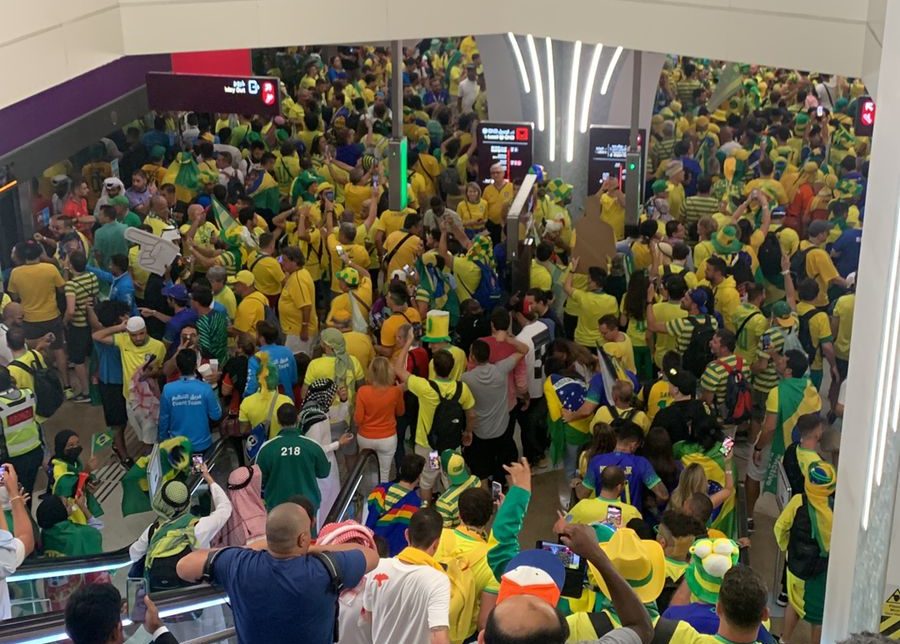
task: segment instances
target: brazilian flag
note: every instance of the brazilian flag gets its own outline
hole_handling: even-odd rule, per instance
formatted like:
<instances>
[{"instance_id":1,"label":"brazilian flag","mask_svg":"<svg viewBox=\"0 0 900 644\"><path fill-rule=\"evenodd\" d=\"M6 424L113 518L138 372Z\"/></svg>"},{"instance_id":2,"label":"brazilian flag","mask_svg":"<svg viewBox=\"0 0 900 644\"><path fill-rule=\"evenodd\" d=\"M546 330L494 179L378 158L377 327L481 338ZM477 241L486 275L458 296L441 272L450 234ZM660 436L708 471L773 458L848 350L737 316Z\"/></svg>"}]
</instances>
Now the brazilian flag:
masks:
<instances>
[{"instance_id":1,"label":"brazilian flag","mask_svg":"<svg viewBox=\"0 0 900 644\"><path fill-rule=\"evenodd\" d=\"M722 445L721 441L714 444L712 448L705 452L699 444L686 441L680 441L673 446L675 458L680 459L685 467L695 463L701 464L708 480L708 494L713 494L725 488L725 463L721 449ZM708 527L722 532L729 538L738 539L738 529L735 510L736 499L734 493L718 508L714 509ZM736 468L732 462L733 481L737 478Z\"/></svg>"}]
</instances>

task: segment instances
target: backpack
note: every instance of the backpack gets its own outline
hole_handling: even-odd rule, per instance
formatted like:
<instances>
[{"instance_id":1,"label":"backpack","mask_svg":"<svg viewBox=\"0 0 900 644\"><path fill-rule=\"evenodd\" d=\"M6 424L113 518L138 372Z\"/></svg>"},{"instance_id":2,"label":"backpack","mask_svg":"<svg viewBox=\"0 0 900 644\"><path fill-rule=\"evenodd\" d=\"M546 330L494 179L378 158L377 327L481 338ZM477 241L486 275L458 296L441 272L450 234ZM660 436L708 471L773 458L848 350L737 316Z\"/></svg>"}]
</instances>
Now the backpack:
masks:
<instances>
[{"instance_id":1,"label":"backpack","mask_svg":"<svg viewBox=\"0 0 900 644\"><path fill-rule=\"evenodd\" d=\"M456 554L446 554L436 559L443 567L450 584L449 628L451 641L466 641L473 633L473 625L476 621L477 616L474 610L476 602L480 597L475 571L476 563L485 557L488 551L488 543L483 543L476 546L467 552Z\"/></svg>"},{"instance_id":2,"label":"backpack","mask_svg":"<svg viewBox=\"0 0 900 644\"><path fill-rule=\"evenodd\" d=\"M784 282L781 273L782 250L777 235L773 232L768 232L758 251L758 257L760 270L764 278L770 283L780 288Z\"/></svg>"},{"instance_id":3,"label":"backpack","mask_svg":"<svg viewBox=\"0 0 900 644\"><path fill-rule=\"evenodd\" d=\"M466 426L466 414L460 403L463 387L463 383L457 382L455 392L451 398L444 398L438 386L433 381L429 380L429 384L438 397L439 401L435 410L431 428L428 434L428 442L431 448L439 453L447 449L456 449L460 447L462 434Z\"/></svg>"},{"instance_id":4,"label":"backpack","mask_svg":"<svg viewBox=\"0 0 900 644\"><path fill-rule=\"evenodd\" d=\"M800 281L809 277L806 268L806 259L809 253L817 247L811 247L806 249L798 251L791 258L790 269L795 285Z\"/></svg>"},{"instance_id":5,"label":"backpack","mask_svg":"<svg viewBox=\"0 0 900 644\"><path fill-rule=\"evenodd\" d=\"M489 313L500 303L502 292L498 276L496 272L485 262L478 260L474 261L480 270L481 274L478 286L475 290L474 293L464 286L471 296L478 301L484 311Z\"/></svg>"},{"instance_id":6,"label":"backpack","mask_svg":"<svg viewBox=\"0 0 900 644\"><path fill-rule=\"evenodd\" d=\"M797 335L798 340L802 346L802 349L807 355L811 366L819 349L814 343L812 339L810 324L813 317L820 313L825 314L820 308L815 308L800 316L799 317L799 329ZM788 349L785 345L785 351Z\"/></svg>"},{"instance_id":7,"label":"backpack","mask_svg":"<svg viewBox=\"0 0 900 644\"><path fill-rule=\"evenodd\" d=\"M715 332L715 328L712 323L711 315L706 315L703 324L695 319L691 320L693 326L687 348L682 357L683 367L700 379L706 367L714 358L710 349L709 344Z\"/></svg>"},{"instance_id":8,"label":"backpack","mask_svg":"<svg viewBox=\"0 0 900 644\"><path fill-rule=\"evenodd\" d=\"M795 350L803 352L807 352L799 336L799 329L795 328L791 329L782 329L782 333L784 337L784 342L782 351L785 353L788 351Z\"/></svg>"},{"instance_id":9,"label":"backpack","mask_svg":"<svg viewBox=\"0 0 900 644\"><path fill-rule=\"evenodd\" d=\"M32 350L28 352L34 356L34 363L29 366L18 360L11 361L10 366L18 367L30 375L34 383L34 393L36 400L36 413L43 418L49 418L57 411L65 400L65 395L62 383L56 371L49 368L44 364L38 352Z\"/></svg>"},{"instance_id":10,"label":"backpack","mask_svg":"<svg viewBox=\"0 0 900 644\"><path fill-rule=\"evenodd\" d=\"M801 505L796 512L790 532L787 551L788 563L788 569L797 577L804 580L808 580L826 571L828 566L828 557L822 555L818 542L812 535L812 522L810 517L807 497L803 493Z\"/></svg>"},{"instance_id":11,"label":"backpack","mask_svg":"<svg viewBox=\"0 0 900 644\"><path fill-rule=\"evenodd\" d=\"M148 583L148 589L152 591L183 587L189 585L178 576L176 568L178 562L197 547L195 527L199 519L189 513L160 525L149 533L149 543L146 554L144 576Z\"/></svg>"},{"instance_id":12,"label":"backpack","mask_svg":"<svg viewBox=\"0 0 900 644\"><path fill-rule=\"evenodd\" d=\"M607 408L612 417L612 421L609 426L615 429L632 421L638 410L637 407L633 407L624 414L620 414L615 405L608 405Z\"/></svg>"},{"instance_id":13,"label":"backpack","mask_svg":"<svg viewBox=\"0 0 900 644\"><path fill-rule=\"evenodd\" d=\"M730 258L729 265L729 272L734 278L737 285L747 283L751 283L755 281L752 268L752 261L749 254L744 251L740 251Z\"/></svg>"},{"instance_id":14,"label":"backpack","mask_svg":"<svg viewBox=\"0 0 900 644\"><path fill-rule=\"evenodd\" d=\"M440 172L438 179L439 186L441 193L445 196L458 196L462 194L460 177L454 161Z\"/></svg>"},{"instance_id":15,"label":"backpack","mask_svg":"<svg viewBox=\"0 0 900 644\"><path fill-rule=\"evenodd\" d=\"M715 361L727 372L726 390L724 401L724 412L723 416L725 424L734 425L742 423L750 418L752 406L752 399L749 380L744 377L743 370L743 360L740 356L736 356L736 364L732 367L722 360Z\"/></svg>"}]
</instances>

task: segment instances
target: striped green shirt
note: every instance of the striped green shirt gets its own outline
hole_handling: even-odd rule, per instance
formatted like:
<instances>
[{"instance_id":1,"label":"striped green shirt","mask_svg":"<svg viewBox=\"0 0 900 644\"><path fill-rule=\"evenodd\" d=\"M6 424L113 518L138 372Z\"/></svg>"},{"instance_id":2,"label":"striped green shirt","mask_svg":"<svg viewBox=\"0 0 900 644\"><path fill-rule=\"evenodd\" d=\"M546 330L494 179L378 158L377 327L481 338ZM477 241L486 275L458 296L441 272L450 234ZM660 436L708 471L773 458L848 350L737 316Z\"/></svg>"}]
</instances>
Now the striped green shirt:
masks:
<instances>
[{"instance_id":1,"label":"striped green shirt","mask_svg":"<svg viewBox=\"0 0 900 644\"><path fill-rule=\"evenodd\" d=\"M480 481L477 476L471 475L468 480L456 486L452 486L439 496L434 506L443 519L443 524L444 528L456 528L460 523L458 506L459 498L466 490L478 487L480 486Z\"/></svg>"},{"instance_id":2,"label":"striped green shirt","mask_svg":"<svg viewBox=\"0 0 900 644\"><path fill-rule=\"evenodd\" d=\"M778 384L779 377L768 350L764 349L765 344L769 342L769 349L775 349L776 352L782 353L784 349L785 339L785 334L780 326L773 326L766 331L760 338L757 347L757 359L766 359L767 365L763 371L754 374L752 385L753 390L761 393L766 394Z\"/></svg>"},{"instance_id":3,"label":"striped green shirt","mask_svg":"<svg viewBox=\"0 0 900 644\"><path fill-rule=\"evenodd\" d=\"M724 358L715 360L709 363L701 378L700 383L701 389L714 393L714 404L717 409L724 404L725 400L728 376L728 372L722 363L736 370L739 357L733 354ZM750 364L746 361L742 360L741 370L747 382L750 382L751 377Z\"/></svg>"},{"instance_id":4,"label":"striped green shirt","mask_svg":"<svg viewBox=\"0 0 900 644\"><path fill-rule=\"evenodd\" d=\"M702 87L701 82L696 78L679 81L676 85L676 93L679 101L682 103L683 109L691 109L694 105L694 99L693 95L694 91Z\"/></svg>"},{"instance_id":5,"label":"striped green shirt","mask_svg":"<svg viewBox=\"0 0 900 644\"><path fill-rule=\"evenodd\" d=\"M686 198L683 206L684 222L687 225L694 224L702 217L706 215L711 216L718 211L718 200L711 196L694 195Z\"/></svg>"},{"instance_id":6,"label":"striped green shirt","mask_svg":"<svg viewBox=\"0 0 900 644\"><path fill-rule=\"evenodd\" d=\"M677 139L667 139L657 140L654 144L650 152L651 173L656 173L661 163L668 160L672 159L674 152L674 146Z\"/></svg>"},{"instance_id":7,"label":"striped green shirt","mask_svg":"<svg viewBox=\"0 0 900 644\"><path fill-rule=\"evenodd\" d=\"M699 320L699 324L704 324L706 316L702 315L684 317L671 320L666 323L666 332L676 339L676 351L682 355L687 351L696 321ZM715 330L719 327L717 321L714 316L709 316L709 320Z\"/></svg>"},{"instance_id":8,"label":"striped green shirt","mask_svg":"<svg viewBox=\"0 0 900 644\"><path fill-rule=\"evenodd\" d=\"M97 297L99 292L99 282L97 276L89 272L85 272L76 275L68 280L65 285L65 292L66 296L73 295L75 299L75 313L71 320L70 325L77 327L86 327L88 323L87 320L87 308L88 304L93 304Z\"/></svg>"}]
</instances>

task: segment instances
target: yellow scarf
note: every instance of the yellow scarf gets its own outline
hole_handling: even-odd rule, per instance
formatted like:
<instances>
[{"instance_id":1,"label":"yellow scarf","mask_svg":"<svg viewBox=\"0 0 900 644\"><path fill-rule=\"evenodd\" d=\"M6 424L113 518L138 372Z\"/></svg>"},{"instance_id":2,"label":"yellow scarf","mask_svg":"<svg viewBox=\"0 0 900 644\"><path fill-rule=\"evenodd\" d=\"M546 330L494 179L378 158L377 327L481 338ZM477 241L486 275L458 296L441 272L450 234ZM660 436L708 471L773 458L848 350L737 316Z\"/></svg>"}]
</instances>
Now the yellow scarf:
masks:
<instances>
[{"instance_id":1,"label":"yellow scarf","mask_svg":"<svg viewBox=\"0 0 900 644\"><path fill-rule=\"evenodd\" d=\"M419 549L408 546L395 557L400 561L412 565L418 565L429 566L443 573L444 569L431 555Z\"/></svg>"},{"instance_id":2,"label":"yellow scarf","mask_svg":"<svg viewBox=\"0 0 900 644\"><path fill-rule=\"evenodd\" d=\"M830 542L833 520L832 497L836 489L835 470L828 462L819 461L809 466L809 470L805 478L805 490L809 504L812 531L812 535L825 553L830 552Z\"/></svg>"}]
</instances>

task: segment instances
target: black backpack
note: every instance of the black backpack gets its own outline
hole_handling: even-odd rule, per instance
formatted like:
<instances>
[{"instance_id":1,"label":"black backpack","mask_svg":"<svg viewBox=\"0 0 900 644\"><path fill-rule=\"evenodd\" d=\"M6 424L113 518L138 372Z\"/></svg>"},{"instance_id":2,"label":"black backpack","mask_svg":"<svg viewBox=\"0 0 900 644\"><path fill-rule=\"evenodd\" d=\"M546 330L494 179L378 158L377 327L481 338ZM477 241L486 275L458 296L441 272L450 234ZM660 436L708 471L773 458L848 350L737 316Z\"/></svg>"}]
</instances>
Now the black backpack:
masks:
<instances>
[{"instance_id":1,"label":"black backpack","mask_svg":"<svg viewBox=\"0 0 900 644\"><path fill-rule=\"evenodd\" d=\"M706 315L703 324L695 318L691 318L692 328L690 339L687 348L682 357L683 367L700 379L708 364L714 359L709 345L715 333L715 328L712 323L711 315Z\"/></svg>"},{"instance_id":2,"label":"black backpack","mask_svg":"<svg viewBox=\"0 0 900 644\"><path fill-rule=\"evenodd\" d=\"M806 259L811 250L815 250L815 246L799 251L794 254L791 259L790 268L795 285L800 281L809 277L806 268Z\"/></svg>"},{"instance_id":3,"label":"black backpack","mask_svg":"<svg viewBox=\"0 0 900 644\"><path fill-rule=\"evenodd\" d=\"M818 543L812 534L812 523L809 512L807 496L803 493L801 506L797 510L790 532L787 551L787 565L789 570L800 579L809 580L826 571L828 566L828 556L823 556Z\"/></svg>"},{"instance_id":4,"label":"black backpack","mask_svg":"<svg viewBox=\"0 0 900 644\"><path fill-rule=\"evenodd\" d=\"M438 404L435 410L431 428L428 434L428 442L432 449L440 453L447 449L458 449L461 445L462 434L466 426L466 414L461 405L460 400L463 389L463 383L456 382L456 389L452 397L448 398L443 397L439 388L433 381L429 380L429 384L438 397Z\"/></svg>"},{"instance_id":5,"label":"black backpack","mask_svg":"<svg viewBox=\"0 0 900 644\"><path fill-rule=\"evenodd\" d=\"M752 261L750 255L744 251L740 251L728 260L729 266L729 272L734 278L737 285L754 282L755 280L752 268Z\"/></svg>"},{"instance_id":6,"label":"black backpack","mask_svg":"<svg viewBox=\"0 0 900 644\"><path fill-rule=\"evenodd\" d=\"M768 282L782 288L784 282L781 273L782 250L777 235L773 232L768 232L758 251L758 257L760 269L763 276Z\"/></svg>"},{"instance_id":7,"label":"black backpack","mask_svg":"<svg viewBox=\"0 0 900 644\"><path fill-rule=\"evenodd\" d=\"M615 405L608 405L607 408L612 417L612 421L609 426L614 429L632 421L638 410L637 407L633 407L624 414L620 414Z\"/></svg>"},{"instance_id":8,"label":"black backpack","mask_svg":"<svg viewBox=\"0 0 900 644\"><path fill-rule=\"evenodd\" d=\"M12 361L9 365L18 367L30 375L34 382L34 393L36 400L36 413L43 418L49 418L56 412L65 400L65 395L62 383L56 371L47 367L43 362L38 352L31 349L30 353L34 355L34 362L31 367L18 360Z\"/></svg>"},{"instance_id":9,"label":"black backpack","mask_svg":"<svg viewBox=\"0 0 900 644\"><path fill-rule=\"evenodd\" d=\"M819 308L814 308L799 317L799 321L798 338L807 355L811 365L817 354L819 348L813 343L810 326L812 318L819 314L827 314Z\"/></svg>"},{"instance_id":10,"label":"black backpack","mask_svg":"<svg viewBox=\"0 0 900 644\"><path fill-rule=\"evenodd\" d=\"M716 362L727 372L726 391L724 401L724 424L739 424L750 419L752 407L752 400L749 381L743 375L743 359L737 355L735 366L730 366L721 359Z\"/></svg>"}]
</instances>

